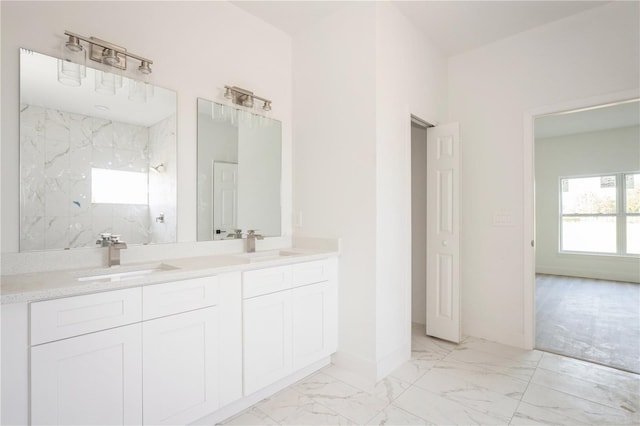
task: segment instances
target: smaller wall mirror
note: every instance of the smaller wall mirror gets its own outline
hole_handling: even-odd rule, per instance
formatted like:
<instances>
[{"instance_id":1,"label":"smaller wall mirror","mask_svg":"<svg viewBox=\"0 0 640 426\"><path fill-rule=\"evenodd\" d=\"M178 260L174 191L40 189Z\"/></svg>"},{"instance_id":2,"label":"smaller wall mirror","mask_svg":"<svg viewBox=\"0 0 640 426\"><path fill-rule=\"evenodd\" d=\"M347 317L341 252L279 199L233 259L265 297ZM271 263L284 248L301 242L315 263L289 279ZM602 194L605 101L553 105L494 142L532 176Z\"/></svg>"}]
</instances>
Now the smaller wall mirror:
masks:
<instances>
[{"instance_id":1,"label":"smaller wall mirror","mask_svg":"<svg viewBox=\"0 0 640 426\"><path fill-rule=\"evenodd\" d=\"M58 59L21 48L20 64L20 251L94 247L101 233L119 234L129 244L150 244L176 241L176 93L141 81L87 67L82 69L84 75L71 85L63 79L59 67L69 64ZM114 84L110 91L99 85L99 78L111 78Z\"/></svg>"},{"instance_id":2,"label":"smaller wall mirror","mask_svg":"<svg viewBox=\"0 0 640 426\"><path fill-rule=\"evenodd\" d=\"M197 237L198 241L229 239L234 238L235 229L241 229L243 233L252 228L265 237L281 236L281 122L248 111L198 98L198 156Z\"/></svg>"}]
</instances>

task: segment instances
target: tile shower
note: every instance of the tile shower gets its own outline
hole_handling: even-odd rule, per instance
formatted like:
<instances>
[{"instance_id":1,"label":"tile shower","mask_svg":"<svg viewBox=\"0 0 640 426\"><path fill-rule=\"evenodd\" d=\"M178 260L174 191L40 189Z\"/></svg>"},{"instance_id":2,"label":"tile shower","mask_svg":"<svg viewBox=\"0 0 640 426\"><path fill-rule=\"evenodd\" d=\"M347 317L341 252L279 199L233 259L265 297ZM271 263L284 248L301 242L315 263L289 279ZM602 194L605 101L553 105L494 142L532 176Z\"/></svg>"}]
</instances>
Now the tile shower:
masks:
<instances>
[{"instance_id":1,"label":"tile shower","mask_svg":"<svg viewBox=\"0 0 640 426\"><path fill-rule=\"evenodd\" d=\"M175 223L175 210L167 207L175 202L175 167L166 167L163 173L150 173L150 166L163 162L175 164L175 114L147 127L35 106L22 104L20 111L20 124L21 162L20 172L21 206L20 251L60 248L93 247L100 232L120 233L128 243L138 244L175 241L175 226L164 226ZM148 176L149 189L147 204L93 204L91 198L91 168L98 168L143 173ZM155 222L160 213L165 213L165 223Z\"/></svg>"}]
</instances>

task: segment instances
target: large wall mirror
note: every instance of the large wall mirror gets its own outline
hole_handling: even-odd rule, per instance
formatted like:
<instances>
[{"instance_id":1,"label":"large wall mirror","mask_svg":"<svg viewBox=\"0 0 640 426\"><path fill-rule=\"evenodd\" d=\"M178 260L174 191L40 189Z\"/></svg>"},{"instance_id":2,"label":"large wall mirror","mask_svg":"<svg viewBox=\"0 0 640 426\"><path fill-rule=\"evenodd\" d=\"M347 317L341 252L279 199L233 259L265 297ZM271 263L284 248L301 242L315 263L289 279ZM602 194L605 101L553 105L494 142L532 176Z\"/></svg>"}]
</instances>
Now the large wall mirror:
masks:
<instances>
[{"instance_id":1,"label":"large wall mirror","mask_svg":"<svg viewBox=\"0 0 640 426\"><path fill-rule=\"evenodd\" d=\"M130 244L176 242L176 92L147 84L141 97L140 81L86 67L80 84L70 85L58 76L58 59L21 48L20 59L20 251L95 247L99 234L106 232L121 235L122 240ZM98 78L115 80L113 91L99 83Z\"/></svg>"},{"instance_id":2,"label":"large wall mirror","mask_svg":"<svg viewBox=\"0 0 640 426\"><path fill-rule=\"evenodd\" d=\"M197 239L201 241L233 238L234 230L240 229L244 232L252 228L264 236L281 236L281 122L255 114L248 111L198 98L198 186Z\"/></svg>"}]
</instances>

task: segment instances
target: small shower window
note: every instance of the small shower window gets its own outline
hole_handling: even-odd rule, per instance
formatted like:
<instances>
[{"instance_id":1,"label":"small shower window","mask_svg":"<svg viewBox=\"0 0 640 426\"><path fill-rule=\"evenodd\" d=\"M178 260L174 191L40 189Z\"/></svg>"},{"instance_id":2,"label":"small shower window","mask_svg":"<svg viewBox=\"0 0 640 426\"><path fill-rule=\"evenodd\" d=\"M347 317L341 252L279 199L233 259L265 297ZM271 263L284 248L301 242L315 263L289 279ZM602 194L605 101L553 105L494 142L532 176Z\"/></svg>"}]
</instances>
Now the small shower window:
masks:
<instances>
[{"instance_id":1,"label":"small shower window","mask_svg":"<svg viewBox=\"0 0 640 426\"><path fill-rule=\"evenodd\" d=\"M92 191L91 193L92 203L131 204L145 205L148 204L148 177L146 173L133 172L108 169L92 168L92 179L91 183Z\"/></svg>"}]
</instances>

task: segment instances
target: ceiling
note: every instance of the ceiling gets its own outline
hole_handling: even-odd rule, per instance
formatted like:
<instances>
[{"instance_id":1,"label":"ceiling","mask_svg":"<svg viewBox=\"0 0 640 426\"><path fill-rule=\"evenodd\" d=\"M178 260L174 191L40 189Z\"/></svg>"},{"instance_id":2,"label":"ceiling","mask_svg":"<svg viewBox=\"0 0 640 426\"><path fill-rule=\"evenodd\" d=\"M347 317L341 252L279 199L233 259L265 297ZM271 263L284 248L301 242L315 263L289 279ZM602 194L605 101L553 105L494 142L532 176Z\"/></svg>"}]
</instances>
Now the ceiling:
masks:
<instances>
[{"instance_id":1,"label":"ceiling","mask_svg":"<svg viewBox=\"0 0 640 426\"><path fill-rule=\"evenodd\" d=\"M535 139L550 138L581 133L587 133L611 129L628 127L640 125L640 101L636 100L626 102L591 108L587 108L575 111L566 112L539 117L535 121Z\"/></svg>"},{"instance_id":2,"label":"ceiling","mask_svg":"<svg viewBox=\"0 0 640 426\"><path fill-rule=\"evenodd\" d=\"M606 3L608 1L542 1L393 1L400 11L438 47L441 52L447 56L452 56L481 46L535 27L546 24ZM292 36L321 19L350 3L342 1L231 1L237 6Z\"/></svg>"}]
</instances>

